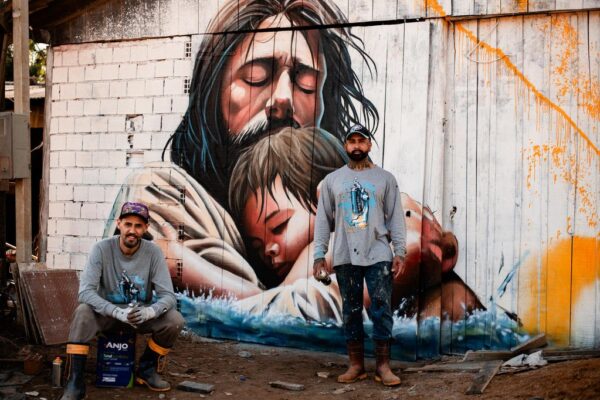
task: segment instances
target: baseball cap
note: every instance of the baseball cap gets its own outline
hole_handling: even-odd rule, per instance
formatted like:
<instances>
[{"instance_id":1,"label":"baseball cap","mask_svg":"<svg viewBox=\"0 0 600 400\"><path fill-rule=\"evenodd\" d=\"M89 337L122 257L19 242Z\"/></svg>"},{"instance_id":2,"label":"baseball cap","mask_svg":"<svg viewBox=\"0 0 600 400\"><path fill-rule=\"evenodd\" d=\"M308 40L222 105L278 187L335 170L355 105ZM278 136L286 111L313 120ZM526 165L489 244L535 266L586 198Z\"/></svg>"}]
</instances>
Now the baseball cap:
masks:
<instances>
[{"instance_id":1,"label":"baseball cap","mask_svg":"<svg viewBox=\"0 0 600 400\"><path fill-rule=\"evenodd\" d=\"M136 215L140 217L148 224L149 218L149 212L148 208L145 204L141 203L133 202L127 202L123 204L119 218L120 219L126 216L131 215Z\"/></svg>"},{"instance_id":2,"label":"baseball cap","mask_svg":"<svg viewBox=\"0 0 600 400\"><path fill-rule=\"evenodd\" d=\"M370 139L372 138L372 135L370 131L365 127L359 124L355 124L349 129L344 138L344 140L348 140L349 137L354 134L359 134L365 138Z\"/></svg>"}]
</instances>

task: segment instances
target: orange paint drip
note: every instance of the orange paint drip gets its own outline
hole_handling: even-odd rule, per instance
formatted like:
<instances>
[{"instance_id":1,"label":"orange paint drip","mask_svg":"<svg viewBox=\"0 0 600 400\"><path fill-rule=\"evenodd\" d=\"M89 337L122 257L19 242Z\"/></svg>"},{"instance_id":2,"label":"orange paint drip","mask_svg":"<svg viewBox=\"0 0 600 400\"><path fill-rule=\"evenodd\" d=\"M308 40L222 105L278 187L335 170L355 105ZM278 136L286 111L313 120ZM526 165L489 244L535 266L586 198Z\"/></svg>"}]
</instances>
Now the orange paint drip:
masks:
<instances>
[{"instance_id":1,"label":"orange paint drip","mask_svg":"<svg viewBox=\"0 0 600 400\"><path fill-rule=\"evenodd\" d=\"M596 156L600 155L600 150L587 135L561 107L541 93L530 80L526 78L522 72L514 65L508 56L499 48L495 48L484 41L480 41L474 33L465 27L459 22L454 22L446 18L446 21L454 24L456 30L465 35L470 41L491 54L495 55L499 62L502 62L507 70L525 86L538 102L542 103L550 110L555 112L584 140L590 151ZM442 6L435 0L426 0L424 3L426 8L430 11L442 17L448 17Z\"/></svg>"},{"instance_id":2,"label":"orange paint drip","mask_svg":"<svg viewBox=\"0 0 600 400\"><path fill-rule=\"evenodd\" d=\"M527 10L528 4L528 0L516 0L518 12L526 12Z\"/></svg>"},{"instance_id":3,"label":"orange paint drip","mask_svg":"<svg viewBox=\"0 0 600 400\"><path fill-rule=\"evenodd\" d=\"M569 345L571 331L581 330L582 326L572 326L573 321L580 320L573 313L577 312L579 303L585 290L596 285L600 267L600 241L594 238L576 236L572 238L563 238L550 247L548 251L540 256L527 260L519 272L519 304L518 313L527 332L545 332L556 346Z\"/></svg>"}]
</instances>

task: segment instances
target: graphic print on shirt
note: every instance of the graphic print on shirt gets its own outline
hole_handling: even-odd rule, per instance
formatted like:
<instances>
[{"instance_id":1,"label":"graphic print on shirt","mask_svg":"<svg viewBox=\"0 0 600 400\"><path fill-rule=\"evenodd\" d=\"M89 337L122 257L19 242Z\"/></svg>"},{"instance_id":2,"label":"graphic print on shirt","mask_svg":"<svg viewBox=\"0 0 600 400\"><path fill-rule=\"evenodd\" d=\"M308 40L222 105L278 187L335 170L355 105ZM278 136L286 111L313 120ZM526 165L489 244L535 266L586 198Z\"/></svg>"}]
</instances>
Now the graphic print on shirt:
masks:
<instances>
[{"instance_id":1,"label":"graphic print on shirt","mask_svg":"<svg viewBox=\"0 0 600 400\"><path fill-rule=\"evenodd\" d=\"M353 182L343 183L346 188L341 196L338 208L343 211L344 219L346 223L346 231L349 232L359 230L366 229L368 225L368 219L369 209L374 206L375 192L375 186L367 182L360 183L356 177Z\"/></svg>"},{"instance_id":2,"label":"graphic print on shirt","mask_svg":"<svg viewBox=\"0 0 600 400\"><path fill-rule=\"evenodd\" d=\"M124 269L118 282L117 292L107 294L107 300L115 304L136 304L139 302L143 302L146 297L146 287L144 279L143 279L137 275L128 275Z\"/></svg>"}]
</instances>

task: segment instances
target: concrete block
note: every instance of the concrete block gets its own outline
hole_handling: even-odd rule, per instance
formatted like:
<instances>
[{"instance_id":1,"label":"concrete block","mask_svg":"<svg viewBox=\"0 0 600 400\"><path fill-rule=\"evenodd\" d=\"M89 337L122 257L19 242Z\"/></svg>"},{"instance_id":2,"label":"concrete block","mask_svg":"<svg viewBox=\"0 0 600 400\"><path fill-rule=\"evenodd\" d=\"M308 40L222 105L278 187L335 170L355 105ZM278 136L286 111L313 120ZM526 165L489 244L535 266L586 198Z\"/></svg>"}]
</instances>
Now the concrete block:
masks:
<instances>
[{"instance_id":1,"label":"concrete block","mask_svg":"<svg viewBox=\"0 0 600 400\"><path fill-rule=\"evenodd\" d=\"M51 115L54 117L68 116L68 112L67 108L68 102L66 101L53 101L52 104Z\"/></svg>"},{"instance_id":2,"label":"concrete block","mask_svg":"<svg viewBox=\"0 0 600 400\"><path fill-rule=\"evenodd\" d=\"M85 80L85 67L81 66L75 66L73 67L69 67L68 79L70 83L71 82L75 83L77 82L81 82Z\"/></svg>"},{"instance_id":3,"label":"concrete block","mask_svg":"<svg viewBox=\"0 0 600 400\"><path fill-rule=\"evenodd\" d=\"M92 199L97 202L101 199L104 199L104 193L105 191L104 186L96 185L89 187L89 198ZM98 170L95 171L98 172Z\"/></svg>"},{"instance_id":4,"label":"concrete block","mask_svg":"<svg viewBox=\"0 0 600 400\"><path fill-rule=\"evenodd\" d=\"M70 133L74 132L74 118L70 117L62 117L60 118L59 119L59 133Z\"/></svg>"},{"instance_id":5,"label":"concrete block","mask_svg":"<svg viewBox=\"0 0 600 400\"><path fill-rule=\"evenodd\" d=\"M47 246L48 251L60 251L63 247L63 237L61 236L48 236L47 241ZM49 212L51 218L58 217L62 217L60 216L54 216L52 215L52 211ZM52 209L52 203L49 208Z\"/></svg>"},{"instance_id":6,"label":"concrete block","mask_svg":"<svg viewBox=\"0 0 600 400\"><path fill-rule=\"evenodd\" d=\"M50 134L54 134L58 133L58 126L59 118L51 118L50 125Z\"/></svg>"},{"instance_id":7,"label":"concrete block","mask_svg":"<svg viewBox=\"0 0 600 400\"><path fill-rule=\"evenodd\" d=\"M110 90L110 83L108 82L97 82L92 84L92 97L97 99L109 97L110 93L109 88Z\"/></svg>"},{"instance_id":8,"label":"concrete block","mask_svg":"<svg viewBox=\"0 0 600 400\"><path fill-rule=\"evenodd\" d=\"M63 253L53 254L52 268L59 268L70 269L70 255L68 254Z\"/></svg>"},{"instance_id":9,"label":"concrete block","mask_svg":"<svg viewBox=\"0 0 600 400\"><path fill-rule=\"evenodd\" d=\"M108 122L108 117L104 116L96 116L91 118L91 132L100 132L102 133L107 132Z\"/></svg>"},{"instance_id":10,"label":"concrete block","mask_svg":"<svg viewBox=\"0 0 600 400\"><path fill-rule=\"evenodd\" d=\"M98 137L98 149L109 150L114 150L115 148L115 136L112 134L105 133L103 134L99 134Z\"/></svg>"},{"instance_id":11,"label":"concrete block","mask_svg":"<svg viewBox=\"0 0 600 400\"><path fill-rule=\"evenodd\" d=\"M77 133L87 133L91 132L91 117L77 117L75 118L75 122L74 131Z\"/></svg>"},{"instance_id":12,"label":"concrete block","mask_svg":"<svg viewBox=\"0 0 600 400\"><path fill-rule=\"evenodd\" d=\"M161 61L158 61L155 65L155 73L156 77L172 77L173 75L173 60L165 60Z\"/></svg>"},{"instance_id":13,"label":"concrete block","mask_svg":"<svg viewBox=\"0 0 600 400\"><path fill-rule=\"evenodd\" d=\"M81 212L81 218L88 219L95 219L97 218L96 209L96 203L87 202L82 205ZM84 251L86 250L82 250L80 251Z\"/></svg>"},{"instance_id":14,"label":"concrete block","mask_svg":"<svg viewBox=\"0 0 600 400\"><path fill-rule=\"evenodd\" d=\"M88 254L71 254L70 265L71 265L71 269L83 270L87 262Z\"/></svg>"},{"instance_id":15,"label":"concrete block","mask_svg":"<svg viewBox=\"0 0 600 400\"><path fill-rule=\"evenodd\" d=\"M57 154L59 154L59 166L62 168L72 167L76 166L76 153L71 151L63 151Z\"/></svg>"},{"instance_id":16,"label":"concrete block","mask_svg":"<svg viewBox=\"0 0 600 400\"><path fill-rule=\"evenodd\" d=\"M88 100L84 100L84 115L91 115L89 116L98 115L100 112L100 100L90 99L86 99Z\"/></svg>"},{"instance_id":17,"label":"concrete block","mask_svg":"<svg viewBox=\"0 0 600 400\"><path fill-rule=\"evenodd\" d=\"M174 60L174 64L173 75L171 76L178 77L190 77L192 76L193 68L193 63L191 59L186 59L184 60Z\"/></svg>"},{"instance_id":18,"label":"concrete block","mask_svg":"<svg viewBox=\"0 0 600 400\"><path fill-rule=\"evenodd\" d=\"M92 89L92 84L88 83L77 83L76 86L76 97L79 99L93 98L94 97Z\"/></svg>"},{"instance_id":19,"label":"concrete block","mask_svg":"<svg viewBox=\"0 0 600 400\"><path fill-rule=\"evenodd\" d=\"M127 96L130 97L137 97L144 96L145 92L146 81L142 80L131 80L127 82Z\"/></svg>"},{"instance_id":20,"label":"concrete block","mask_svg":"<svg viewBox=\"0 0 600 400\"><path fill-rule=\"evenodd\" d=\"M82 100L71 100L69 101L68 102L68 115L72 117L79 116L83 115L83 112L84 104Z\"/></svg>"},{"instance_id":21,"label":"concrete block","mask_svg":"<svg viewBox=\"0 0 600 400\"><path fill-rule=\"evenodd\" d=\"M50 168L58 168L59 166L59 158L60 152L51 152L50 155Z\"/></svg>"},{"instance_id":22,"label":"concrete block","mask_svg":"<svg viewBox=\"0 0 600 400\"><path fill-rule=\"evenodd\" d=\"M104 80L114 80L119 79L119 65L117 64L107 64L101 66L101 79Z\"/></svg>"},{"instance_id":23,"label":"concrete block","mask_svg":"<svg viewBox=\"0 0 600 400\"><path fill-rule=\"evenodd\" d=\"M155 64L153 63L146 63L144 64L139 64L137 67L137 78L142 79L150 79L155 77Z\"/></svg>"},{"instance_id":24,"label":"concrete block","mask_svg":"<svg viewBox=\"0 0 600 400\"><path fill-rule=\"evenodd\" d=\"M64 83L68 82L68 72L69 68L67 67L57 67L52 70L53 76L52 74L52 79L54 83Z\"/></svg>"},{"instance_id":25,"label":"concrete block","mask_svg":"<svg viewBox=\"0 0 600 400\"><path fill-rule=\"evenodd\" d=\"M96 204L97 208L97 218L108 218L111 212L114 200L114 199L109 202L105 202L99 203Z\"/></svg>"},{"instance_id":26,"label":"concrete block","mask_svg":"<svg viewBox=\"0 0 600 400\"><path fill-rule=\"evenodd\" d=\"M184 114L186 112L189 105L189 96L185 95L183 96L175 96L173 97L172 106L172 111L175 113L180 113Z\"/></svg>"},{"instance_id":27,"label":"concrete block","mask_svg":"<svg viewBox=\"0 0 600 400\"><path fill-rule=\"evenodd\" d=\"M109 158L108 159L109 152L105 151L94 151L92 155L92 166L95 167L106 167L111 166ZM101 177L100 179L101 183L103 183ZM102 175L102 171L101 170L100 175Z\"/></svg>"},{"instance_id":28,"label":"concrete block","mask_svg":"<svg viewBox=\"0 0 600 400\"><path fill-rule=\"evenodd\" d=\"M113 151L109 152L109 165L117 168L126 166L126 152L122 150L118 150L120 151Z\"/></svg>"},{"instance_id":29,"label":"concrete block","mask_svg":"<svg viewBox=\"0 0 600 400\"><path fill-rule=\"evenodd\" d=\"M130 61L134 62L147 61L148 59L148 49L147 45L140 45L138 46L132 46L130 49Z\"/></svg>"},{"instance_id":30,"label":"concrete block","mask_svg":"<svg viewBox=\"0 0 600 400\"><path fill-rule=\"evenodd\" d=\"M152 114L150 115L146 115L144 116L143 127L143 131L148 132L156 131L160 131L161 129L161 116ZM153 112L156 113L156 111Z\"/></svg>"},{"instance_id":31,"label":"concrete block","mask_svg":"<svg viewBox=\"0 0 600 400\"><path fill-rule=\"evenodd\" d=\"M167 95L180 95L184 94L184 82L183 78L167 78L169 79L165 79L164 90L164 94Z\"/></svg>"},{"instance_id":32,"label":"concrete block","mask_svg":"<svg viewBox=\"0 0 600 400\"><path fill-rule=\"evenodd\" d=\"M116 180L115 172L115 168L101 168L99 171L99 184L103 185L108 184L114 184L118 183Z\"/></svg>"},{"instance_id":33,"label":"concrete block","mask_svg":"<svg viewBox=\"0 0 600 400\"><path fill-rule=\"evenodd\" d=\"M161 161L161 155L162 151L157 150L155 151L145 151L143 156L143 160L144 164Z\"/></svg>"},{"instance_id":34,"label":"concrete block","mask_svg":"<svg viewBox=\"0 0 600 400\"><path fill-rule=\"evenodd\" d=\"M96 62L94 49L83 49L79 51L79 65L86 65L95 64Z\"/></svg>"},{"instance_id":35,"label":"concrete block","mask_svg":"<svg viewBox=\"0 0 600 400\"><path fill-rule=\"evenodd\" d=\"M146 84L145 89L145 95L148 96L159 96L163 95L164 89L164 80L162 79L150 79L145 81Z\"/></svg>"},{"instance_id":36,"label":"concrete block","mask_svg":"<svg viewBox=\"0 0 600 400\"><path fill-rule=\"evenodd\" d=\"M57 134L56 135L52 135L50 138L50 149L51 151L64 150L66 149L66 139L67 135Z\"/></svg>"},{"instance_id":37,"label":"concrete block","mask_svg":"<svg viewBox=\"0 0 600 400\"><path fill-rule=\"evenodd\" d=\"M118 98L126 96L127 92L127 82L121 81L112 81L114 82L110 82L110 86L109 93L110 97L114 98Z\"/></svg>"},{"instance_id":38,"label":"concrete block","mask_svg":"<svg viewBox=\"0 0 600 400\"><path fill-rule=\"evenodd\" d=\"M58 84L54 84L52 85L51 94L51 99L55 101L60 99L60 85ZM47 98L46 100L48 100Z\"/></svg>"},{"instance_id":39,"label":"concrete block","mask_svg":"<svg viewBox=\"0 0 600 400\"><path fill-rule=\"evenodd\" d=\"M164 149L165 146L171 136L173 132L162 132L158 133L153 133L152 138L151 149L156 150L160 150Z\"/></svg>"},{"instance_id":40,"label":"concrete block","mask_svg":"<svg viewBox=\"0 0 600 400\"><path fill-rule=\"evenodd\" d=\"M104 188L104 201L112 204L115 200L121 188L121 185L105 185Z\"/></svg>"},{"instance_id":41,"label":"concrete block","mask_svg":"<svg viewBox=\"0 0 600 400\"><path fill-rule=\"evenodd\" d=\"M129 147L128 134L123 132L124 133L115 133L113 134L115 138L115 144L114 148L123 149L128 149Z\"/></svg>"},{"instance_id":42,"label":"concrete block","mask_svg":"<svg viewBox=\"0 0 600 400\"><path fill-rule=\"evenodd\" d=\"M69 51L64 51L62 57L62 62L64 66L75 66L79 64L78 55L78 54L77 50L67 50Z\"/></svg>"},{"instance_id":43,"label":"concrete block","mask_svg":"<svg viewBox=\"0 0 600 400\"><path fill-rule=\"evenodd\" d=\"M106 47L102 48L98 48L96 51L96 63L99 64L104 64L111 63L113 60L113 48L111 47Z\"/></svg>"},{"instance_id":44,"label":"concrete block","mask_svg":"<svg viewBox=\"0 0 600 400\"><path fill-rule=\"evenodd\" d=\"M59 201L73 201L73 186L71 185L56 185L56 200Z\"/></svg>"},{"instance_id":45,"label":"concrete block","mask_svg":"<svg viewBox=\"0 0 600 400\"><path fill-rule=\"evenodd\" d=\"M85 80L88 81L100 81L101 79L102 70L100 66L94 65L90 65L85 67Z\"/></svg>"},{"instance_id":46,"label":"concrete block","mask_svg":"<svg viewBox=\"0 0 600 400\"><path fill-rule=\"evenodd\" d=\"M154 104L153 109L154 113L161 114L171 113L172 102L172 98L170 97L156 97L152 100L154 100Z\"/></svg>"},{"instance_id":47,"label":"concrete block","mask_svg":"<svg viewBox=\"0 0 600 400\"><path fill-rule=\"evenodd\" d=\"M141 149L146 150L151 148L152 139L152 135L147 133L136 133L133 137L133 148L136 149Z\"/></svg>"},{"instance_id":48,"label":"concrete block","mask_svg":"<svg viewBox=\"0 0 600 400\"><path fill-rule=\"evenodd\" d=\"M51 168L50 171L50 184L64 184L66 179L66 170L63 168Z\"/></svg>"},{"instance_id":49,"label":"concrete block","mask_svg":"<svg viewBox=\"0 0 600 400\"><path fill-rule=\"evenodd\" d=\"M80 252L85 254L89 254L93 246L98 240L95 238L83 237L85 238L78 238L80 239L79 246ZM83 214L83 208L82 210L82 216ZM94 204L94 208L95 210L95 206ZM85 203L84 206L85 208Z\"/></svg>"},{"instance_id":50,"label":"concrete block","mask_svg":"<svg viewBox=\"0 0 600 400\"><path fill-rule=\"evenodd\" d=\"M70 100L75 99L77 98L76 91L76 84L68 83L67 85L66 83L61 85L60 91L61 95L61 100Z\"/></svg>"},{"instance_id":51,"label":"concrete block","mask_svg":"<svg viewBox=\"0 0 600 400\"><path fill-rule=\"evenodd\" d=\"M162 116L162 129L163 131L172 132L178 127L182 120L182 114L167 114Z\"/></svg>"},{"instance_id":52,"label":"concrete block","mask_svg":"<svg viewBox=\"0 0 600 400\"><path fill-rule=\"evenodd\" d=\"M100 102L100 114L105 115L110 115L117 114L117 100L108 98L110 99L102 99Z\"/></svg>"},{"instance_id":53,"label":"concrete block","mask_svg":"<svg viewBox=\"0 0 600 400\"><path fill-rule=\"evenodd\" d=\"M68 202L66 203L65 204L65 217L68 218L76 219L80 218L81 204L82 203L74 202Z\"/></svg>"},{"instance_id":54,"label":"concrete block","mask_svg":"<svg viewBox=\"0 0 600 400\"><path fill-rule=\"evenodd\" d=\"M82 135L72 134L71 135L67 135L66 144L66 150L81 150L82 148Z\"/></svg>"},{"instance_id":55,"label":"concrete block","mask_svg":"<svg viewBox=\"0 0 600 400\"><path fill-rule=\"evenodd\" d=\"M97 185L99 180L99 171L100 170L91 168L93 169L84 168L83 175L84 182L89 185L93 185ZM89 198L91 199L96 198L92 195L91 191L91 187L92 188L96 186L91 186L90 189Z\"/></svg>"},{"instance_id":56,"label":"concrete block","mask_svg":"<svg viewBox=\"0 0 600 400\"><path fill-rule=\"evenodd\" d=\"M131 48L127 46L122 46L124 47L117 47L113 48L113 50L112 61L118 63L126 63L130 61L131 49Z\"/></svg>"},{"instance_id":57,"label":"concrete block","mask_svg":"<svg viewBox=\"0 0 600 400\"><path fill-rule=\"evenodd\" d=\"M78 151L80 152L76 152L76 164L78 168L91 167L92 165L92 153L88 151ZM84 183L88 183L87 181L83 180Z\"/></svg>"},{"instance_id":58,"label":"concrete block","mask_svg":"<svg viewBox=\"0 0 600 400\"><path fill-rule=\"evenodd\" d=\"M89 197L88 196L88 186L84 185L78 185L74 187L74 201L83 202L85 207L87 203ZM87 183L85 180L83 181Z\"/></svg>"},{"instance_id":59,"label":"concrete block","mask_svg":"<svg viewBox=\"0 0 600 400\"><path fill-rule=\"evenodd\" d=\"M138 114L151 114L153 111L153 103L152 98L142 97L141 98L137 98L135 101L135 113Z\"/></svg>"},{"instance_id":60,"label":"concrete block","mask_svg":"<svg viewBox=\"0 0 600 400\"><path fill-rule=\"evenodd\" d=\"M117 110L118 114L131 114L135 113L135 99L131 98L120 98L122 99L118 99L118 103Z\"/></svg>"},{"instance_id":61,"label":"concrete block","mask_svg":"<svg viewBox=\"0 0 600 400\"><path fill-rule=\"evenodd\" d=\"M63 65L62 60L62 51L55 51L54 54L53 61L53 65L54 67L58 67Z\"/></svg>"},{"instance_id":62,"label":"concrete block","mask_svg":"<svg viewBox=\"0 0 600 400\"><path fill-rule=\"evenodd\" d=\"M66 173L66 183L69 184L79 184L83 183L83 169L78 166L75 168L67 168Z\"/></svg>"},{"instance_id":63,"label":"concrete block","mask_svg":"<svg viewBox=\"0 0 600 400\"><path fill-rule=\"evenodd\" d=\"M98 135L87 135L83 137L83 141L82 146L83 150L89 150L93 151L97 149L98 147Z\"/></svg>"},{"instance_id":64,"label":"concrete block","mask_svg":"<svg viewBox=\"0 0 600 400\"><path fill-rule=\"evenodd\" d=\"M123 115L119 115L117 116L112 116L108 117L108 132L125 132L125 116Z\"/></svg>"},{"instance_id":65,"label":"concrete block","mask_svg":"<svg viewBox=\"0 0 600 400\"><path fill-rule=\"evenodd\" d=\"M118 75L119 79L134 79L136 78L137 70L137 65L133 63L122 63L124 64L119 64L119 70Z\"/></svg>"},{"instance_id":66,"label":"concrete block","mask_svg":"<svg viewBox=\"0 0 600 400\"><path fill-rule=\"evenodd\" d=\"M75 253L79 252L79 239L78 237L70 236L65 236L63 241L64 245L64 251L70 253ZM71 217L67 215L68 218L79 218L79 216L75 217Z\"/></svg>"},{"instance_id":67,"label":"concrete block","mask_svg":"<svg viewBox=\"0 0 600 400\"><path fill-rule=\"evenodd\" d=\"M91 237L101 238L103 235L106 222L107 215L104 219L94 220L90 220L88 223L88 231L86 236Z\"/></svg>"},{"instance_id":68,"label":"concrete block","mask_svg":"<svg viewBox=\"0 0 600 400\"><path fill-rule=\"evenodd\" d=\"M118 170L117 168L116 182L118 183L122 183L126 181L127 177L131 174L132 170L131 168L119 168Z\"/></svg>"},{"instance_id":69,"label":"concrete block","mask_svg":"<svg viewBox=\"0 0 600 400\"><path fill-rule=\"evenodd\" d=\"M47 235L54 235L56 232L56 220L51 218L48 218L47 225Z\"/></svg>"}]
</instances>

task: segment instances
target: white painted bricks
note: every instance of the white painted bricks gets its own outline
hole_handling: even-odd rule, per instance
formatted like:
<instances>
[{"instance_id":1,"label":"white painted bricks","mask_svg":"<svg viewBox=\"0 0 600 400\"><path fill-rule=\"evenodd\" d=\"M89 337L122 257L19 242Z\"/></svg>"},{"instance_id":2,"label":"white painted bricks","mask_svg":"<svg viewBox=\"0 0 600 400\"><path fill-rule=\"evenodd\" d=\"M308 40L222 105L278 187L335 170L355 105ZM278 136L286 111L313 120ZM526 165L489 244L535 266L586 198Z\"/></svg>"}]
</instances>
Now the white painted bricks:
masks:
<instances>
[{"instance_id":1,"label":"white painted bricks","mask_svg":"<svg viewBox=\"0 0 600 400\"><path fill-rule=\"evenodd\" d=\"M48 266L82 269L92 245L102 237L115 199L123 183L132 170L127 165L127 151L131 148L143 151L143 162L159 161L162 151L173 131L180 123L189 101L184 91L184 79L192 76L193 60L184 56L184 45L189 36L115 43L92 43L54 47L52 75L50 126L50 150L48 244Z\"/></svg>"}]
</instances>

